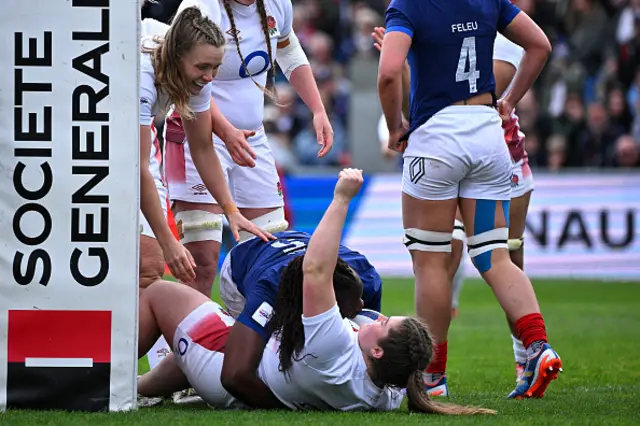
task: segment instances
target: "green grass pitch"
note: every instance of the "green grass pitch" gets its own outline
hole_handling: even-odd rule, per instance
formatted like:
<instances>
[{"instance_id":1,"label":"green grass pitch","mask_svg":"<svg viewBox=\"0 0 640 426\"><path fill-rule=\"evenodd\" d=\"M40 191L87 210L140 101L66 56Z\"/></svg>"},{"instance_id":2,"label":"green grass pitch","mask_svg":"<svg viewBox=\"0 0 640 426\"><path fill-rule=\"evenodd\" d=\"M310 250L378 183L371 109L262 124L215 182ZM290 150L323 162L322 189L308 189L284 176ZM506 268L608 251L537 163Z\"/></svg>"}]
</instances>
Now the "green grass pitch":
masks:
<instances>
[{"instance_id":1,"label":"green grass pitch","mask_svg":"<svg viewBox=\"0 0 640 426\"><path fill-rule=\"evenodd\" d=\"M514 386L514 365L510 339L504 316L488 287L471 279L463 289L459 317L453 321L449 337L448 376L452 402L496 408L498 416L457 418L407 413L406 408L394 413L295 413L276 411L229 412L215 411L200 407L181 407L166 402L164 406L125 413L80 413L12 411L0 415L0 424L10 426L58 425L71 426L129 425L133 426L188 425L331 425L340 424L377 426L382 425L462 424L513 425L640 425L640 285L631 283L611 283L576 281L538 281L534 283L546 322L550 341L563 359L564 371L548 389L545 398L538 400L508 401L504 399ZM413 310L413 289L411 280L385 280L383 313L393 315L411 314ZM139 364L140 371L146 371L147 363L143 359Z\"/></svg>"}]
</instances>

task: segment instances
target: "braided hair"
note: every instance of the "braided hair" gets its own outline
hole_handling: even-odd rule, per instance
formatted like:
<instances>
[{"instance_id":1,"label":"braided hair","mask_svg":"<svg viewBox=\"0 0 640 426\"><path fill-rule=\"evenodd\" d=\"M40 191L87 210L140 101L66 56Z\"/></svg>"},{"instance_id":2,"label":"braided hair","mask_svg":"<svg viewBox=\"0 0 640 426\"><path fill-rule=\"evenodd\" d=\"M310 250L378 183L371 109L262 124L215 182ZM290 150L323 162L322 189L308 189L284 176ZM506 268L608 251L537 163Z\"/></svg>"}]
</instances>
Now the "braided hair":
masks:
<instances>
[{"instance_id":1,"label":"braided hair","mask_svg":"<svg viewBox=\"0 0 640 426\"><path fill-rule=\"evenodd\" d=\"M263 86L255 80L249 71L243 55L240 49L240 45L231 3L232 0L223 0L223 5L230 22L232 36L236 45L236 49L243 68L246 74L260 90L268 96L277 105L281 106L278 97L275 86L275 70L268 24L268 20L264 0L256 0L257 8L260 15L261 25L265 40L270 66L268 73L267 81L271 83L273 90L269 90L268 87Z\"/></svg>"},{"instance_id":2,"label":"braided hair","mask_svg":"<svg viewBox=\"0 0 640 426\"><path fill-rule=\"evenodd\" d=\"M369 358L372 369L371 378L378 387L391 386L401 388L406 387L410 410L434 414L466 415L475 414L495 414L495 410L473 407L467 407L454 404L442 403L432 401L427 394L423 380L423 372L431 361L433 353L433 342L426 325L416 318L408 317L403 320L399 326L389 329L387 336L381 339L378 344L383 351L382 357L378 358L373 357Z\"/></svg>"}]
</instances>

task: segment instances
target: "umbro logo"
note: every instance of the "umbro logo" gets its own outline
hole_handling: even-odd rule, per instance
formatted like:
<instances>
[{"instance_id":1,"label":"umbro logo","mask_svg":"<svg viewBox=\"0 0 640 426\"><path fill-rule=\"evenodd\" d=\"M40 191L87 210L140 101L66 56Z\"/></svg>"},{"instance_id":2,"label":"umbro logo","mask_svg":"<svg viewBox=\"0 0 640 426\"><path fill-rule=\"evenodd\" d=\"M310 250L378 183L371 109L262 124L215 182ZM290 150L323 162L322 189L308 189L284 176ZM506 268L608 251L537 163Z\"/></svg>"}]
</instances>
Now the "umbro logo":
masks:
<instances>
[{"instance_id":1,"label":"umbro logo","mask_svg":"<svg viewBox=\"0 0 640 426\"><path fill-rule=\"evenodd\" d=\"M195 191L194 194L195 195L206 195L208 190L207 189L206 185L202 184L198 184L191 187Z\"/></svg>"}]
</instances>

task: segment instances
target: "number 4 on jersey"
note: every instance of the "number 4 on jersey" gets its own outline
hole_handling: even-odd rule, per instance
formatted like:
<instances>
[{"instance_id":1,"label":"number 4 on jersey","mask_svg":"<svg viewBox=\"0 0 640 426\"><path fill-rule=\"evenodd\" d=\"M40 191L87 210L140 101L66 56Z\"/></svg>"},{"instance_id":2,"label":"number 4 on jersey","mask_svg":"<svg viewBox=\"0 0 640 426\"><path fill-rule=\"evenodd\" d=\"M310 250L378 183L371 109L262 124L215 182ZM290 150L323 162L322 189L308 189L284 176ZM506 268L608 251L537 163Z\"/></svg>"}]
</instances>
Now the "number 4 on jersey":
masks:
<instances>
[{"instance_id":1,"label":"number 4 on jersey","mask_svg":"<svg viewBox=\"0 0 640 426\"><path fill-rule=\"evenodd\" d=\"M467 37L463 39L456 76L456 82L468 81L470 93L477 93L477 81L480 77L480 73L476 68L476 51L475 36ZM468 60L469 66L468 71L465 71L467 63Z\"/></svg>"}]
</instances>

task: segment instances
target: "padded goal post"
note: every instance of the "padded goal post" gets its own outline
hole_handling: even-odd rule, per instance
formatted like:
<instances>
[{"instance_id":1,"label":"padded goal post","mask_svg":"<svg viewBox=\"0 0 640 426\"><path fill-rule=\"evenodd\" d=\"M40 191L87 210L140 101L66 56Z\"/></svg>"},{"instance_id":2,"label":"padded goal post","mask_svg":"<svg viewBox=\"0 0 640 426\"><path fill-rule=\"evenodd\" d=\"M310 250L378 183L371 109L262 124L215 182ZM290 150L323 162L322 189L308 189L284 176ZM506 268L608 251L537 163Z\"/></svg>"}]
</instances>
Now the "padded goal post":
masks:
<instances>
[{"instance_id":1,"label":"padded goal post","mask_svg":"<svg viewBox=\"0 0 640 426\"><path fill-rule=\"evenodd\" d=\"M0 123L0 257L0 410L15 408L85 410L128 410L136 407L137 339L139 172L139 3L135 0L2 0L0 7Z\"/></svg>"}]
</instances>

